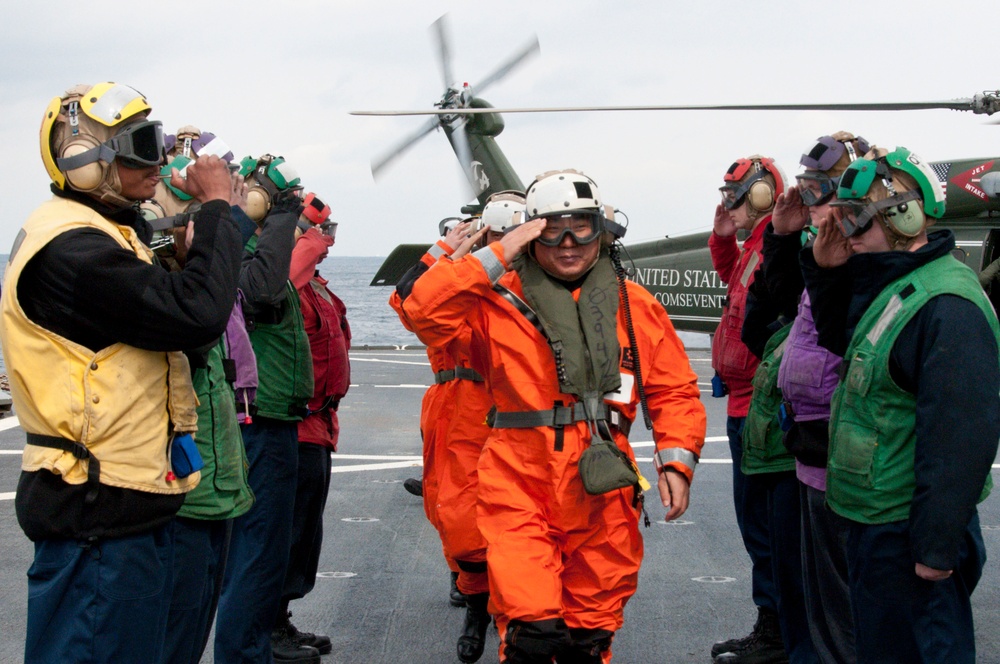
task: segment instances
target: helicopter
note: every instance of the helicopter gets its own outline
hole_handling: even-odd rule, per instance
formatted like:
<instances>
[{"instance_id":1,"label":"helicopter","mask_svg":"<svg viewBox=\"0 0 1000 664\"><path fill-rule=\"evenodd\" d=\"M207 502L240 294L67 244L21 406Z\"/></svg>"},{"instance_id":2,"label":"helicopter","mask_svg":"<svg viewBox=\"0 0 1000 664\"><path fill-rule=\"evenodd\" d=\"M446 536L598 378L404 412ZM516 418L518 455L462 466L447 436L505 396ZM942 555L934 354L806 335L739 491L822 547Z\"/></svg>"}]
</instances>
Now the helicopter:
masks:
<instances>
[{"instance_id":1,"label":"helicopter","mask_svg":"<svg viewBox=\"0 0 1000 664\"><path fill-rule=\"evenodd\" d=\"M971 97L938 101L874 103L591 106L536 108L496 108L479 96L486 87L498 81L540 50L537 38L513 54L476 86L453 84L450 43L445 15L431 25L437 44L446 91L432 109L392 111L352 111L352 115L381 116L432 116L421 128L371 163L375 178L421 138L438 129L445 132L477 202L461 208L464 215L476 215L491 194L506 190L524 191L525 187L495 140L505 127L502 114L527 113L662 111L820 110L831 111L901 111L931 109L950 109L990 115L1000 111L1000 90L979 92ZM668 311L676 330L712 334L718 325L726 295L726 286L713 267L707 243L712 231L707 231L623 245L625 255L630 261L629 278L645 287ZM930 162L948 199L946 213L936 224L953 230L956 238L955 256L977 273L1000 256L1000 157ZM390 286L428 250L428 244L406 244L397 246L385 260L371 282L371 286ZM991 295L997 308L1000 304L1000 289Z\"/></svg>"}]
</instances>

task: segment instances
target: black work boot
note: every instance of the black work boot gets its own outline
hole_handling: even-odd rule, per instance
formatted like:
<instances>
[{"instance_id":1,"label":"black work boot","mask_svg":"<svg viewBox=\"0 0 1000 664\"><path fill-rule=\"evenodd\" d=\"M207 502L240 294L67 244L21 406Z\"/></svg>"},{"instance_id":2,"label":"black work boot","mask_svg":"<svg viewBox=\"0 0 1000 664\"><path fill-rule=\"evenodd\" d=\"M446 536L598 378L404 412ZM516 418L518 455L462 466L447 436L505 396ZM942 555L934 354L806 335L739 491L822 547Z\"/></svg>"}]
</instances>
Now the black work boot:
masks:
<instances>
[{"instance_id":1,"label":"black work boot","mask_svg":"<svg viewBox=\"0 0 1000 664\"><path fill-rule=\"evenodd\" d=\"M757 606L757 621L748 635L735 639L731 639L712 644L712 659L714 659L723 653L736 651L745 646L757 634L763 629L764 621L773 618L776 626L778 622L778 616L772 610ZM778 640L781 641L781 629L779 628Z\"/></svg>"},{"instance_id":2,"label":"black work boot","mask_svg":"<svg viewBox=\"0 0 1000 664\"><path fill-rule=\"evenodd\" d=\"M467 608L462 631L457 643L457 651L459 659L463 662L468 663L477 662L483 654L485 645L485 636L491 620L487 607L490 593L480 593L466 596Z\"/></svg>"},{"instance_id":3,"label":"black work boot","mask_svg":"<svg viewBox=\"0 0 1000 664\"><path fill-rule=\"evenodd\" d=\"M314 647L302 645L294 641L289 635L287 629L277 628L271 632L271 643L272 655L275 662L293 662L297 664L320 664L321 660L319 651Z\"/></svg>"},{"instance_id":4,"label":"black work boot","mask_svg":"<svg viewBox=\"0 0 1000 664\"><path fill-rule=\"evenodd\" d=\"M276 630L284 630L287 635L292 641L301 645L313 647L322 655L328 654L332 652L332 644L330 638L325 635L300 631L297 627L292 624L290 620L292 613L289 611L285 613L283 620L279 619L279 624Z\"/></svg>"},{"instance_id":5,"label":"black work boot","mask_svg":"<svg viewBox=\"0 0 1000 664\"><path fill-rule=\"evenodd\" d=\"M786 664L789 660L782 639L777 613L759 607L758 618L753 630L747 637L727 642L718 643L713 646L713 663L718 664ZM726 647L731 643L737 643L731 650L721 650L715 654L716 647Z\"/></svg>"},{"instance_id":6,"label":"black work boot","mask_svg":"<svg viewBox=\"0 0 1000 664\"><path fill-rule=\"evenodd\" d=\"M422 480L415 478L408 478L403 483L404 489L411 494L415 496L422 497Z\"/></svg>"},{"instance_id":7,"label":"black work boot","mask_svg":"<svg viewBox=\"0 0 1000 664\"><path fill-rule=\"evenodd\" d=\"M450 572L450 585L449 600L451 605L455 607L462 607L466 606L466 596L459 591L457 587L457 581L459 574L456 572Z\"/></svg>"},{"instance_id":8,"label":"black work boot","mask_svg":"<svg viewBox=\"0 0 1000 664\"><path fill-rule=\"evenodd\" d=\"M614 632L602 629L570 628L570 643L556 657L556 664L602 664L604 655L610 648Z\"/></svg>"}]
</instances>

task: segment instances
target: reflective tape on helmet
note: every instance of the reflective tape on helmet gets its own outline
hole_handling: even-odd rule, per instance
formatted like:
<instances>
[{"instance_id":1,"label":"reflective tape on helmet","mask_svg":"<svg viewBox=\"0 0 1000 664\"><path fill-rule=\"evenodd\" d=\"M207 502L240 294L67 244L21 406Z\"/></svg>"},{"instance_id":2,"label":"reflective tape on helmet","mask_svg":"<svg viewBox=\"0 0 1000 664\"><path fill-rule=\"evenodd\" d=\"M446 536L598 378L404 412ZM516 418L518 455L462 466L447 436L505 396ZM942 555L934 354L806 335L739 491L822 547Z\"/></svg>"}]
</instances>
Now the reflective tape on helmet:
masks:
<instances>
[{"instance_id":1,"label":"reflective tape on helmet","mask_svg":"<svg viewBox=\"0 0 1000 664\"><path fill-rule=\"evenodd\" d=\"M230 162L233 160L234 156L228 145L222 139L207 133L201 136L202 139L211 136L210 140L200 147L196 144L192 146L196 155L200 157L211 155L217 156L225 161Z\"/></svg>"},{"instance_id":2,"label":"reflective tape on helmet","mask_svg":"<svg viewBox=\"0 0 1000 664\"><path fill-rule=\"evenodd\" d=\"M102 83L92 87L83 97L80 102L80 106L89 117L107 126L112 127L140 112L149 111L150 107L141 93L126 85L110 83Z\"/></svg>"},{"instance_id":3,"label":"reflective tape on helmet","mask_svg":"<svg viewBox=\"0 0 1000 664\"><path fill-rule=\"evenodd\" d=\"M691 451L681 448L666 448L658 451L654 454L654 461L658 472L662 472L663 468L669 463L674 462L678 462L690 469L693 473L698 462L698 456Z\"/></svg>"}]
</instances>

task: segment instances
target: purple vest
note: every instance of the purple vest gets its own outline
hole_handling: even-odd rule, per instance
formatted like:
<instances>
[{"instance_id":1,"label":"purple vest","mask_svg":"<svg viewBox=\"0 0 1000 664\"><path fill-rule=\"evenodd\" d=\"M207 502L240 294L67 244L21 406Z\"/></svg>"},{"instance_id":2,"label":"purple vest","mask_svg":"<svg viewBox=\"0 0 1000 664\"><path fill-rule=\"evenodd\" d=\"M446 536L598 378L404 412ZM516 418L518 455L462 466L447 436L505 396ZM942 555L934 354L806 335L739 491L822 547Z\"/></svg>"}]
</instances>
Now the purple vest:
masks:
<instances>
[{"instance_id":1,"label":"purple vest","mask_svg":"<svg viewBox=\"0 0 1000 664\"><path fill-rule=\"evenodd\" d=\"M256 357L247 332L242 308L243 298L242 292L238 290L238 296L230 316L224 336L226 353L227 357L235 362L236 370L236 379L233 385L236 393L236 401L237 419L242 425L246 420L248 411L255 401L258 379Z\"/></svg>"},{"instance_id":2,"label":"purple vest","mask_svg":"<svg viewBox=\"0 0 1000 664\"><path fill-rule=\"evenodd\" d=\"M831 398L838 383L837 369L842 358L817 345L818 336L812 315L807 291L803 291L796 318L789 334L779 370L778 385L782 392L784 400L791 404L795 420L802 421L829 419Z\"/></svg>"}]
</instances>

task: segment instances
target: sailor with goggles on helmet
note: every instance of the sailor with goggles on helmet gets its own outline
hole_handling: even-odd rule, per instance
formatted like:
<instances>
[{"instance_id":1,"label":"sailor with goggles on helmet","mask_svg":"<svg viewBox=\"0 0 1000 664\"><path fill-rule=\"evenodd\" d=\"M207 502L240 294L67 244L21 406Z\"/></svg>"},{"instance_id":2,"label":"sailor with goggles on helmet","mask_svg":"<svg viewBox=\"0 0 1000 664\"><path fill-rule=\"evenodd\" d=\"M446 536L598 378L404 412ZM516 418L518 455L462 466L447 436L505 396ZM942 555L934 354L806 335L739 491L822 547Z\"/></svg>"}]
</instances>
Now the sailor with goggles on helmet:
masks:
<instances>
[{"instance_id":1,"label":"sailor with goggles on helmet","mask_svg":"<svg viewBox=\"0 0 1000 664\"><path fill-rule=\"evenodd\" d=\"M825 503L848 524L847 555L858 661L887 662L975 662L975 635L970 597L981 575L986 556L976 506L992 488L990 473L1000 437L1000 326L974 272L955 257L955 238L950 230L927 230L946 210L944 191L931 166L904 147L889 150L877 148L850 164L839 180L834 213L822 220L814 246L803 249L802 265L821 345L844 357L841 382L832 396Z\"/></svg>"},{"instance_id":2,"label":"sailor with goggles on helmet","mask_svg":"<svg viewBox=\"0 0 1000 664\"><path fill-rule=\"evenodd\" d=\"M201 204L185 269L171 273L156 264L145 243L150 237L136 204L153 196L164 154L161 123L147 119L151 109L142 93L122 84L80 85L53 99L44 113L40 135L42 160L51 179L53 197L35 211L21 229L11 253L0 303L3 354L8 367L14 405L27 435L15 508L21 527L35 544L35 564L29 572L25 661L160 661L173 563L173 517L201 476L173 456L175 439L195 430L195 399L187 360L181 352L213 343L224 330L235 298L240 259L240 239L230 213L231 180L224 161L211 157L189 168L186 177L172 172L172 183Z\"/></svg>"},{"instance_id":3,"label":"sailor with goggles on helmet","mask_svg":"<svg viewBox=\"0 0 1000 664\"><path fill-rule=\"evenodd\" d=\"M641 407L655 438L659 497L670 521L685 512L705 428L705 414L687 357L663 307L642 287L625 279L612 244L625 230L612 219L592 178L569 169L541 174L526 190L526 220L496 241L457 260L441 260L418 280L402 307L415 332L428 345L444 346L466 331L470 332L473 367L483 377L497 410L478 464L478 525L486 542L491 607L495 608L503 662L610 661L613 635L622 626L624 605L636 590L642 551L637 501L648 483L639 475L627 434Z\"/></svg>"}]
</instances>

